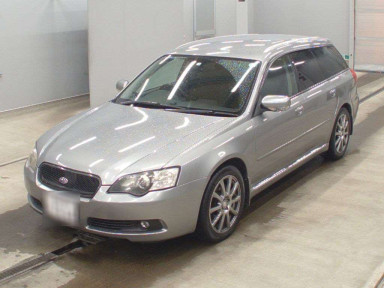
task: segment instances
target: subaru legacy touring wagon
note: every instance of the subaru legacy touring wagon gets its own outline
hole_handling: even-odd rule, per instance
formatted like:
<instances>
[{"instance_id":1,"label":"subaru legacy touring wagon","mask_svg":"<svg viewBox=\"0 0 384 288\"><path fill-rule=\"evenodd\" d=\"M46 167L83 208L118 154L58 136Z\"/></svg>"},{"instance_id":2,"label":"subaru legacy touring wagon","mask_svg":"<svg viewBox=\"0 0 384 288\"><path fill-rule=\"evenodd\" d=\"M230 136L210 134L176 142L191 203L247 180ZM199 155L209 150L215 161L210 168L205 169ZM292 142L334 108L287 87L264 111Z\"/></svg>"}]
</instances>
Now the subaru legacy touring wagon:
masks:
<instances>
[{"instance_id":1,"label":"subaru legacy touring wagon","mask_svg":"<svg viewBox=\"0 0 384 288\"><path fill-rule=\"evenodd\" d=\"M121 80L116 84L120 92L116 98L100 106L68 119L46 133L38 140L25 166L25 180L29 202L33 209L67 226L104 236L125 238L134 241L160 241L195 232L208 241L217 242L223 240L233 233L245 208L256 194L317 155L322 154L334 160L342 158L347 150L359 104L355 72L351 70L331 42L323 38L275 35L242 35L220 37L188 43L159 58L131 82Z\"/></svg>"}]
</instances>

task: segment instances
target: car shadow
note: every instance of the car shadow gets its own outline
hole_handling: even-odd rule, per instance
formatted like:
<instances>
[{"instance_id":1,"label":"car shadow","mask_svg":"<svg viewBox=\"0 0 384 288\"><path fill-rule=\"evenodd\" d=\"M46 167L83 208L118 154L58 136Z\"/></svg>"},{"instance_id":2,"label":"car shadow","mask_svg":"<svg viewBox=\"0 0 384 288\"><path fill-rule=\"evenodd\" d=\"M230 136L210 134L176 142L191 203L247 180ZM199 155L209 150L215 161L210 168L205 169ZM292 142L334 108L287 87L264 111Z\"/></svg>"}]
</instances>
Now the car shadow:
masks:
<instances>
[{"instance_id":1,"label":"car shadow","mask_svg":"<svg viewBox=\"0 0 384 288\"><path fill-rule=\"evenodd\" d=\"M33 255L52 251L67 243L73 239L74 231L69 228L50 225L43 221L43 217L34 211L27 204L17 209L8 211L0 215L0 229L1 233L0 240L0 248L5 249L4 253L11 252L15 252L31 254Z\"/></svg>"}]
</instances>

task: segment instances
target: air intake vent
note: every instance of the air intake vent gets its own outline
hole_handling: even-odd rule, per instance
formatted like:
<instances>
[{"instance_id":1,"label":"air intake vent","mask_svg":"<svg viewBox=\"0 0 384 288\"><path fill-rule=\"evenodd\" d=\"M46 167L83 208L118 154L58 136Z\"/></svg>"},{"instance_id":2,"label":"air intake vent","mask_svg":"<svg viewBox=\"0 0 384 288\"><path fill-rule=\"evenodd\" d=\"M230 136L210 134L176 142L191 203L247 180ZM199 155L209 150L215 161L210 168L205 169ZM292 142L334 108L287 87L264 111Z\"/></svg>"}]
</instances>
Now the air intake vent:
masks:
<instances>
[{"instance_id":1,"label":"air intake vent","mask_svg":"<svg viewBox=\"0 0 384 288\"><path fill-rule=\"evenodd\" d=\"M89 228L101 231L116 233L138 233L158 231L164 228L160 220L145 220L148 224L147 228L144 228L141 224L142 221L126 220L111 220L95 218L88 218L88 224Z\"/></svg>"}]
</instances>

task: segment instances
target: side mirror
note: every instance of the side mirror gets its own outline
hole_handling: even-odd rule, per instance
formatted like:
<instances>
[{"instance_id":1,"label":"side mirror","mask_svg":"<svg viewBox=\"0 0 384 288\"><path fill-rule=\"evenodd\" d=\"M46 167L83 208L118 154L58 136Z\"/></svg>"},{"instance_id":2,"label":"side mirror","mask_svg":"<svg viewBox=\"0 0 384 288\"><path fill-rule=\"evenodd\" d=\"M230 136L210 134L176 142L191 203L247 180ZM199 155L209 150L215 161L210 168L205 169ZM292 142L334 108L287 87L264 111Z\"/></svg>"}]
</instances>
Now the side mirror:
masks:
<instances>
[{"instance_id":1,"label":"side mirror","mask_svg":"<svg viewBox=\"0 0 384 288\"><path fill-rule=\"evenodd\" d=\"M118 92L119 90L119 92L126 88L128 86L129 82L130 81L122 79L120 80L116 83L116 88Z\"/></svg>"},{"instance_id":2,"label":"side mirror","mask_svg":"<svg viewBox=\"0 0 384 288\"><path fill-rule=\"evenodd\" d=\"M288 110L291 106L291 98L287 96L275 95L268 95L270 96L266 96L262 99L261 106L271 111L276 112L284 111Z\"/></svg>"}]
</instances>

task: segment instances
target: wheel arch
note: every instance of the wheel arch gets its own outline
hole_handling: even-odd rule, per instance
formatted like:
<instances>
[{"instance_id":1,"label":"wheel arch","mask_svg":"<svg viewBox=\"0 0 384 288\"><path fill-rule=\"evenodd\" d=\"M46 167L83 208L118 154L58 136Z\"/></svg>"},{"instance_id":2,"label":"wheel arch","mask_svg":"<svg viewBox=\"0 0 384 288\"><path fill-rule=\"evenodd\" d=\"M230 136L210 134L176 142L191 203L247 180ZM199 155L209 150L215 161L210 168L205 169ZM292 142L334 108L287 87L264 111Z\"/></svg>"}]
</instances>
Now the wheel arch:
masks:
<instances>
[{"instance_id":1,"label":"wheel arch","mask_svg":"<svg viewBox=\"0 0 384 288\"><path fill-rule=\"evenodd\" d=\"M233 166L237 168L240 172L242 174L245 188L245 200L244 202L246 206L248 206L250 202L250 186L249 182L247 166L243 160L237 157L236 157L231 158L226 160L222 163L215 169L213 171L210 176L210 180L218 171L227 166Z\"/></svg>"},{"instance_id":2,"label":"wheel arch","mask_svg":"<svg viewBox=\"0 0 384 288\"><path fill-rule=\"evenodd\" d=\"M353 117L352 108L350 104L348 103L344 103L340 108L339 112L342 108L346 108L348 111L349 112L352 123L351 124L351 135L353 134L354 126L354 121Z\"/></svg>"}]
</instances>

